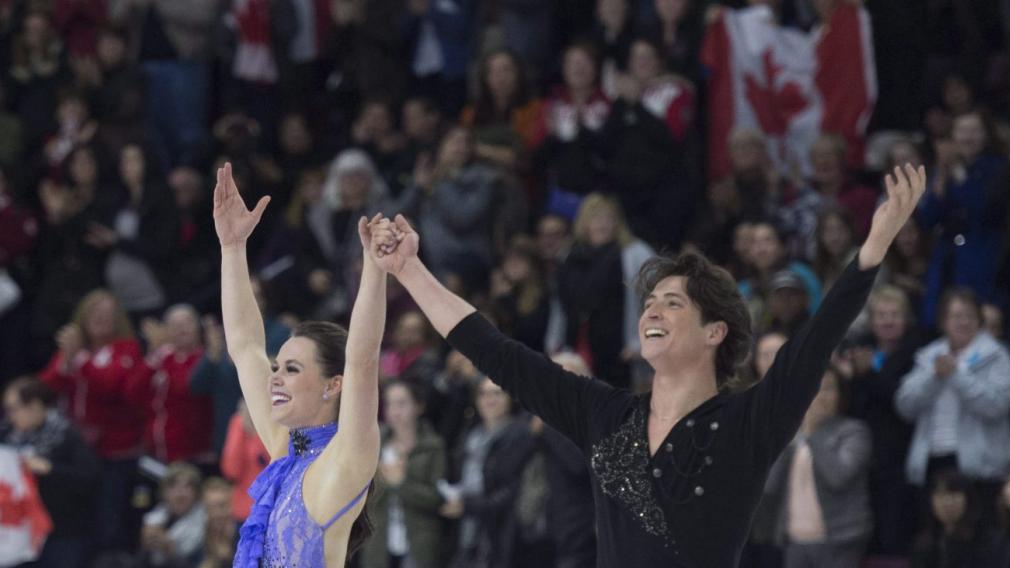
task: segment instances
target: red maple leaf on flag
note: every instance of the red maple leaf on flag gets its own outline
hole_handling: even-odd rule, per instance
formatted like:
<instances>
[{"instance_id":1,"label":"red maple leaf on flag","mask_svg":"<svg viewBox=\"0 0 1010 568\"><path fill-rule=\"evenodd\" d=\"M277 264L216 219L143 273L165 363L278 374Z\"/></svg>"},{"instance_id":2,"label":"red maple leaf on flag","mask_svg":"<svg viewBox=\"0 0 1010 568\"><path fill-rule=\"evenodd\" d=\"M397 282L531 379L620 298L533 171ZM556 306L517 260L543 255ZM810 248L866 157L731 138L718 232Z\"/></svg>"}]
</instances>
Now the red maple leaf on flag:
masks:
<instances>
[{"instance_id":1,"label":"red maple leaf on flag","mask_svg":"<svg viewBox=\"0 0 1010 568\"><path fill-rule=\"evenodd\" d=\"M31 543L36 553L41 549L46 537L52 531L52 524L51 519L38 494L34 478L27 470L23 464L21 468L26 490L22 496L15 497L14 487L9 483L0 481L0 528L14 528L21 527L27 524L31 534Z\"/></svg>"},{"instance_id":2,"label":"red maple leaf on flag","mask_svg":"<svg viewBox=\"0 0 1010 568\"><path fill-rule=\"evenodd\" d=\"M802 112L809 104L800 85L794 81L787 81L776 90L776 80L782 70L782 66L775 62L772 48L767 48L762 55L762 71L764 75L764 81L750 73L746 73L744 78L746 86L745 96L750 103L762 131L766 134L774 136L784 136L793 117Z\"/></svg>"},{"instance_id":3,"label":"red maple leaf on flag","mask_svg":"<svg viewBox=\"0 0 1010 568\"><path fill-rule=\"evenodd\" d=\"M0 482L0 525L5 526L20 526L24 519L25 515L25 504L23 499L15 499L13 489L10 484L4 482Z\"/></svg>"}]
</instances>

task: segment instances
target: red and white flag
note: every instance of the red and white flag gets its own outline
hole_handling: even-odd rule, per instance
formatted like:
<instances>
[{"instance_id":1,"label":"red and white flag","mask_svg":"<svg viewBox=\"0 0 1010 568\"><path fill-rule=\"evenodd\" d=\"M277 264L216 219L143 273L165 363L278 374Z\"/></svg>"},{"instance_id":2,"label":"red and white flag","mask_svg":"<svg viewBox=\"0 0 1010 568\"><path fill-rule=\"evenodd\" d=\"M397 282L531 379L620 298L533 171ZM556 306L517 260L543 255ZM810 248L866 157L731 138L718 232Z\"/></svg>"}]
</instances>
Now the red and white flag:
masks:
<instances>
[{"instance_id":1,"label":"red and white flag","mask_svg":"<svg viewBox=\"0 0 1010 568\"><path fill-rule=\"evenodd\" d=\"M52 523L38 492L34 477L24 464L16 450L8 446L0 446L0 566L12 566L35 560L40 552L46 538L52 529Z\"/></svg>"},{"instance_id":2,"label":"red and white flag","mask_svg":"<svg viewBox=\"0 0 1010 568\"><path fill-rule=\"evenodd\" d=\"M737 10L725 9L707 28L701 55L702 62L708 68L708 149L710 178L719 179L729 174L728 137L733 127L748 127L760 130L768 137L773 158L782 171L809 173L809 146L821 131L843 135L848 144L850 166L862 165L863 138L877 95L877 90L870 20L865 10L852 2L841 0L826 24L808 33L779 25L770 9L764 5Z\"/></svg>"}]
</instances>

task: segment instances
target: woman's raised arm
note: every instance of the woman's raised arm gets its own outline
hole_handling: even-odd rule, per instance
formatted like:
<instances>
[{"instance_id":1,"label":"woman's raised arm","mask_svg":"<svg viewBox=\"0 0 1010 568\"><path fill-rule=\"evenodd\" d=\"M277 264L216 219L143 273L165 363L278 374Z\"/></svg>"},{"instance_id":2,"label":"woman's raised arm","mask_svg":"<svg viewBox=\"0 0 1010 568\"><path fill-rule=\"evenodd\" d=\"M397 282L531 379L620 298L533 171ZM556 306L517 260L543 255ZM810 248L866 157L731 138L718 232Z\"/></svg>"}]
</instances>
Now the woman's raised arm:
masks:
<instances>
[{"instance_id":1,"label":"woman's raised arm","mask_svg":"<svg viewBox=\"0 0 1010 568\"><path fill-rule=\"evenodd\" d=\"M258 223L270 198L264 196L252 211L248 210L233 180L230 164L226 163L217 173L217 184L214 191L214 222L221 246L222 265L221 270L222 316L228 352L237 367L241 389L258 435L273 459L285 455L287 448L287 429L273 422L270 418L269 376L272 370L266 353L264 325L251 285L246 254L246 241Z\"/></svg>"},{"instance_id":2,"label":"woman's raised arm","mask_svg":"<svg viewBox=\"0 0 1010 568\"><path fill-rule=\"evenodd\" d=\"M360 483L353 484L355 490L374 476L378 462L380 443L378 420L379 395L378 388L378 367L381 342L385 328L387 275L374 261L369 253L369 248L379 246L379 239L373 244L372 227L383 227L387 238L392 238L389 221L378 214L369 222L363 217L359 222L359 234L364 249L362 274L349 325L344 373L342 381L338 432L319 458L338 468L347 476L360 479Z\"/></svg>"}]
</instances>

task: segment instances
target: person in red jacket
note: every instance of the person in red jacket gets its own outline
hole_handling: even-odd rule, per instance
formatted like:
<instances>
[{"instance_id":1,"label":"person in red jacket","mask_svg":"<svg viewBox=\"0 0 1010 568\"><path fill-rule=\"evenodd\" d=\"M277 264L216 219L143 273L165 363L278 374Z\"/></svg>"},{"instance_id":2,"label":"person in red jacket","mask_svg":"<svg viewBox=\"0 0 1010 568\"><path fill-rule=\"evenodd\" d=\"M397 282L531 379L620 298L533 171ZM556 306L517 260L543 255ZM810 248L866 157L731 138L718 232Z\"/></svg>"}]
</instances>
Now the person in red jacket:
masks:
<instances>
[{"instance_id":1,"label":"person in red jacket","mask_svg":"<svg viewBox=\"0 0 1010 568\"><path fill-rule=\"evenodd\" d=\"M129 547L132 531L129 521L129 501L143 436L143 411L130 400L131 383L143 356L126 314L110 291L99 288L86 295L77 306L72 321L61 328L56 335L58 350L41 375L42 380L61 395L69 416L81 435L101 458L102 470L96 514L96 543L100 550L121 550Z\"/></svg>"},{"instance_id":2,"label":"person in red jacket","mask_svg":"<svg viewBox=\"0 0 1010 568\"><path fill-rule=\"evenodd\" d=\"M141 333L148 342L148 354L143 364L139 366L132 395L137 405L146 408L145 450L162 463L185 461L197 463L209 463L214 460L211 452L212 412L210 397L193 394L189 387L190 374L204 353L200 335L199 314L190 305L176 305L165 312L163 323L152 320L143 321Z\"/></svg>"}]
</instances>

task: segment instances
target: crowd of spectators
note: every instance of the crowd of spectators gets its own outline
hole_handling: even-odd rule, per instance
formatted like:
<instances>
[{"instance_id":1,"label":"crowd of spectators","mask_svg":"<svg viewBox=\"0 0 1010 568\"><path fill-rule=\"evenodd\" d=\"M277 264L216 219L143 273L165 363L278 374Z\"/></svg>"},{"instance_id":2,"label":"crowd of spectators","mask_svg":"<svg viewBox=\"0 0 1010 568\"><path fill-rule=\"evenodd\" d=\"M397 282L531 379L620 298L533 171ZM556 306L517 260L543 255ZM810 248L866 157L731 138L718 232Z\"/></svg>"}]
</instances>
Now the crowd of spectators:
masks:
<instances>
[{"instance_id":1,"label":"crowd of spectators","mask_svg":"<svg viewBox=\"0 0 1010 568\"><path fill-rule=\"evenodd\" d=\"M810 31L848 0L344 0L0 0L0 382L4 390L0 442L21 448L54 523L38 566L227 567L250 502L245 490L269 459L250 424L220 324L219 251L210 210L214 168L228 160L246 203L273 198L248 248L269 351L274 352L301 319L347 322L362 265L356 219L378 212L407 215L421 234L422 256L447 286L469 299L510 336L582 373L640 392L649 386L650 368L638 355L638 299L631 284L642 262L658 252L700 250L736 276L759 338L751 362L729 386L741 390L760 379L780 345L808 318L864 239L888 169L903 162L927 166L930 188L886 259L870 302L836 355L797 438L772 470L743 561L745 566L809 566L827 550L840 566L1010 567L1010 364L1004 328L1010 285L1010 2L1002 0L867 1L879 95L857 169L844 137L826 130L809 146L809 175L775 164L766 132L736 127L728 139L730 174L716 179L705 170L707 70L700 56L702 41L720 11L767 3L781 25ZM587 461L571 443L512 403L508 396L438 338L407 294L390 280L387 336L381 356L382 452L371 509L376 532L354 561L363 567L578 567L595 565L592 501Z\"/></svg>"}]
</instances>

